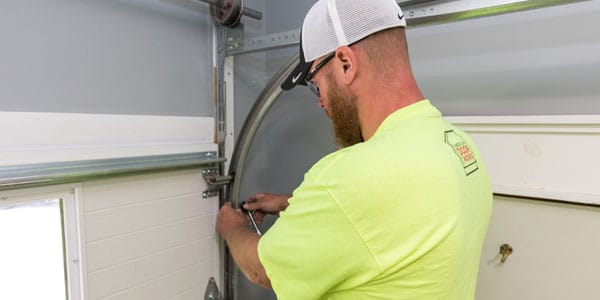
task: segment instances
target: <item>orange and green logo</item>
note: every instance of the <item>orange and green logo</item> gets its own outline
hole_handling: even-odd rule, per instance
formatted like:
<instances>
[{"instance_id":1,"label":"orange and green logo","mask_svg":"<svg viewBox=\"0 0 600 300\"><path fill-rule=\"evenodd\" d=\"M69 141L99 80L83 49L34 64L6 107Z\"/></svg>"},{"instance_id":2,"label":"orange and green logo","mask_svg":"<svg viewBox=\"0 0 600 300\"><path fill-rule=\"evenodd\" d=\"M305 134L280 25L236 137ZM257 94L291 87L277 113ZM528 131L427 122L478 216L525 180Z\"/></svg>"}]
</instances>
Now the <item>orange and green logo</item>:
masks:
<instances>
[{"instance_id":1,"label":"orange and green logo","mask_svg":"<svg viewBox=\"0 0 600 300\"><path fill-rule=\"evenodd\" d=\"M471 148L466 142L465 139L453 130L448 130L450 131L445 131L445 142L450 146L461 162L462 165L467 176L473 173L478 170L477 161Z\"/></svg>"}]
</instances>

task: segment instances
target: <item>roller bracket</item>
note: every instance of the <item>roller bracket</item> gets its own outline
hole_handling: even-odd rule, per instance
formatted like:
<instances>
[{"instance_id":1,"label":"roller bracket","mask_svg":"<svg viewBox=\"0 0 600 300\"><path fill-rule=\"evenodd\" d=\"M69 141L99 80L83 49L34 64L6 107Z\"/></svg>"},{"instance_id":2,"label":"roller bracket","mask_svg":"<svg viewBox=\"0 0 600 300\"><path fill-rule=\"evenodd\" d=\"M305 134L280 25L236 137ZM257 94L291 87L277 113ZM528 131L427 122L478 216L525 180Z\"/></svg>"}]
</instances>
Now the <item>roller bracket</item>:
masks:
<instances>
[{"instance_id":1,"label":"roller bracket","mask_svg":"<svg viewBox=\"0 0 600 300\"><path fill-rule=\"evenodd\" d=\"M202 193L203 198L207 198L217 196L219 190L230 183L232 180L232 176L225 176L219 175L216 167L211 169L205 169L201 172L203 172L203 177L209 188Z\"/></svg>"}]
</instances>

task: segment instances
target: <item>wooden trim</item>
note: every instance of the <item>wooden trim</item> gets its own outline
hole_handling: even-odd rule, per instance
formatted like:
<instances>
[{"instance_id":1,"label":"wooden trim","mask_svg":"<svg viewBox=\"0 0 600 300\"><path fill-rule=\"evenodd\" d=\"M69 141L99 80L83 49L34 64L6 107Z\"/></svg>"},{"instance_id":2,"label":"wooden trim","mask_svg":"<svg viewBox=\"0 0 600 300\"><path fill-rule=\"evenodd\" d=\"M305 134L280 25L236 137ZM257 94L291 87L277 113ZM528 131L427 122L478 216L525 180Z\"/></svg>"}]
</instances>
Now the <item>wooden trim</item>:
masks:
<instances>
[{"instance_id":1,"label":"wooden trim","mask_svg":"<svg viewBox=\"0 0 600 300\"><path fill-rule=\"evenodd\" d=\"M528 197L592 205L600 205L600 187L597 183L600 167L600 115L565 115L547 116L481 116L447 117L445 119L461 128L471 135L478 145L488 167L494 192L500 194L522 197Z\"/></svg>"}]
</instances>

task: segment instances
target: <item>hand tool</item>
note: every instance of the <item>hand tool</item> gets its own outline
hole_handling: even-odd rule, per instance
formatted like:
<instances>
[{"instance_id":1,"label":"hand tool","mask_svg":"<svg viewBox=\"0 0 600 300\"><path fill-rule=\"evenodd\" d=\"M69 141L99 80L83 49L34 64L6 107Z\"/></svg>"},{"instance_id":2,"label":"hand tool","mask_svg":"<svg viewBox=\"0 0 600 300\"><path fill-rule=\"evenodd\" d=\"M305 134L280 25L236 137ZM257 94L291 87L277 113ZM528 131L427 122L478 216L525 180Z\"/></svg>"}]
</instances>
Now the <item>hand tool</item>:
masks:
<instances>
[{"instance_id":1,"label":"hand tool","mask_svg":"<svg viewBox=\"0 0 600 300\"><path fill-rule=\"evenodd\" d=\"M258 227L256 222L253 216L254 211L251 211L244 209L243 205L247 202L243 201L240 204L240 209L249 216L250 221L254 229L259 236L262 236L261 232Z\"/></svg>"}]
</instances>

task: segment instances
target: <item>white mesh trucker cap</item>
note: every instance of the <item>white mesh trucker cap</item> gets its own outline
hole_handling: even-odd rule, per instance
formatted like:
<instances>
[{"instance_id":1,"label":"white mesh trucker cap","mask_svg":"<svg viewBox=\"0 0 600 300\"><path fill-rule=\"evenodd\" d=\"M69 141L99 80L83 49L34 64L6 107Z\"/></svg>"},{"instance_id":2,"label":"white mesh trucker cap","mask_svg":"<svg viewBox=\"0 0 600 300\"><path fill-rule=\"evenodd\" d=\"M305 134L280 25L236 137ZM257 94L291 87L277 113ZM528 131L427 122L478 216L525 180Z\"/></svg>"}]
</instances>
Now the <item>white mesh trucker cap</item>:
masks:
<instances>
[{"instance_id":1,"label":"white mesh trucker cap","mask_svg":"<svg viewBox=\"0 0 600 300\"><path fill-rule=\"evenodd\" d=\"M281 85L282 89L288 90L299 84L306 85L305 78L313 61L318 58L334 51L341 46L346 46L358 41L374 33L393 27L406 27L406 21L401 9L395 0L318 0L307 13L303 23L300 40L300 62L287 78Z\"/></svg>"}]
</instances>

